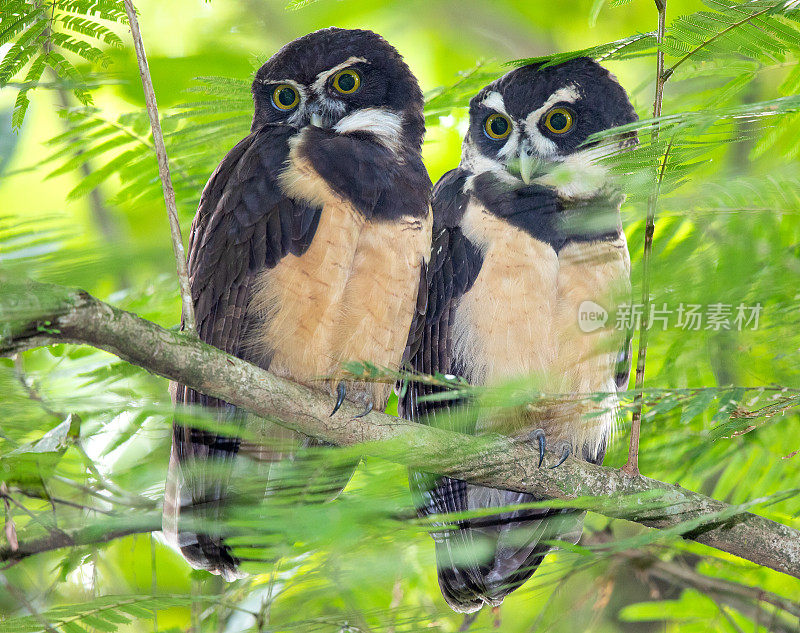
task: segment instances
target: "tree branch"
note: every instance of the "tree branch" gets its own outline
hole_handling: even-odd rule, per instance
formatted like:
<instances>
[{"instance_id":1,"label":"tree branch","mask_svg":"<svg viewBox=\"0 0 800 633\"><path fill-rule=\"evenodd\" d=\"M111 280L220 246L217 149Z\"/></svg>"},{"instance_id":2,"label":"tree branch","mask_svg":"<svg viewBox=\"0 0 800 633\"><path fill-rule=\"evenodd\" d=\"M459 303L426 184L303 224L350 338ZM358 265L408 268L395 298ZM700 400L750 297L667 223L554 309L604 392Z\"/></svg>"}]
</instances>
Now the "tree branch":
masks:
<instances>
[{"instance_id":1,"label":"tree branch","mask_svg":"<svg viewBox=\"0 0 800 633\"><path fill-rule=\"evenodd\" d=\"M20 543L16 549L8 548L0 548L0 562L5 564L0 571L9 568L24 559L37 554L68 547L105 544L122 537L145 533L151 533L161 530L161 513L142 516L138 515L135 519L128 518L123 526L109 527L109 523L101 523L97 525L89 525L69 531L61 530L52 530L48 535L26 542Z\"/></svg>"},{"instance_id":2,"label":"tree branch","mask_svg":"<svg viewBox=\"0 0 800 633\"><path fill-rule=\"evenodd\" d=\"M146 106L150 121L154 144L159 166L159 173L170 227L173 249L176 263L182 301L182 312L185 331L194 335L196 328L194 310L185 252L183 244L174 191L171 179L168 160L161 128L155 95L136 13L132 0L123 0L128 18L142 82Z\"/></svg>"},{"instance_id":3,"label":"tree branch","mask_svg":"<svg viewBox=\"0 0 800 633\"><path fill-rule=\"evenodd\" d=\"M747 616L751 620L762 623L774 618L770 628L770 633L797 633L797 629L787 619L800 617L800 603L757 586L751 586L716 576L701 573L697 568L702 558L692 553L683 553L668 559L663 559L652 552L639 549L627 549L611 553L612 564L617 567L612 574L618 577L634 576L650 585L651 597L656 599L665 597L657 583L666 583L670 588L693 589L704 595L709 596ZM584 533L579 543L583 546L605 546L614 542L615 534L607 528L591 534ZM775 607L770 614L768 606Z\"/></svg>"},{"instance_id":4,"label":"tree branch","mask_svg":"<svg viewBox=\"0 0 800 633\"><path fill-rule=\"evenodd\" d=\"M184 384L310 436L341 446L359 445L362 453L474 483L570 501L592 496L596 500L588 508L605 515L663 529L773 569L800 578L800 531L671 484L643 477L629 478L620 471L570 459L559 469L538 468L538 453L526 444L498 436L473 437L372 412L356 422L350 419L361 411L356 404L345 402L337 416L330 417L330 396L276 376L175 330L171 331L102 302L81 291L24 280L0 279L0 354L7 355L54 341L86 344L102 349L149 371ZM632 504L628 495L647 495L647 503ZM247 430L256 435L266 430L257 420ZM658 495L658 504L651 503L653 495Z\"/></svg>"}]
</instances>

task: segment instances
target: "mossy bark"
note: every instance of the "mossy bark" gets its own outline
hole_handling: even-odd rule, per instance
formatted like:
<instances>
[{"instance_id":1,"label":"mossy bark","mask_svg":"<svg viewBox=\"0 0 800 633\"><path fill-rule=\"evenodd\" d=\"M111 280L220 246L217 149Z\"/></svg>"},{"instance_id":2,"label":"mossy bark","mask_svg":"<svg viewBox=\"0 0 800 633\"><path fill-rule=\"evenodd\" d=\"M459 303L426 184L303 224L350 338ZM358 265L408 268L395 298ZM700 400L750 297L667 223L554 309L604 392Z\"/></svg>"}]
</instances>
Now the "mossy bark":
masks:
<instances>
[{"instance_id":1,"label":"mossy bark","mask_svg":"<svg viewBox=\"0 0 800 633\"><path fill-rule=\"evenodd\" d=\"M376 456L415 468L499 488L535 493L540 496L568 501L607 516L625 519L677 534L793 576L800 578L800 531L677 486L640 476L628 477L620 471L570 459L557 469L537 468L539 456L530 445L499 436L476 437L413 423L377 412L353 421L360 408L345 401L340 412L331 418L331 397L326 393L283 379L201 342L101 302L82 291L28 281L14 281L0 277L0 346L0 355L58 342L85 344L102 349L151 372L182 383L302 433L341 446L358 446L362 454ZM255 419L246 430L257 438L266 426ZM554 462L553 456L547 456L545 466Z\"/></svg>"}]
</instances>

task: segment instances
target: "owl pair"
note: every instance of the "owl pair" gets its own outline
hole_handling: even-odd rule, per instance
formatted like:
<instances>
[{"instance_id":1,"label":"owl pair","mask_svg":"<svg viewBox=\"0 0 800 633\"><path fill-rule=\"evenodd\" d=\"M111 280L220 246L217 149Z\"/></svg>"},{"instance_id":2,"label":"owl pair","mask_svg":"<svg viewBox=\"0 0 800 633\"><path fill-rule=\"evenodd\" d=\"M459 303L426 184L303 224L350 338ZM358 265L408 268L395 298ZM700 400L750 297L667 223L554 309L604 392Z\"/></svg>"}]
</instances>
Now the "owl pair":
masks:
<instances>
[{"instance_id":1,"label":"owl pair","mask_svg":"<svg viewBox=\"0 0 800 633\"><path fill-rule=\"evenodd\" d=\"M565 459L570 453L600 464L613 423L616 387L624 381L616 370L621 341L609 341L607 329L585 333L578 327L580 306L628 284L629 260L618 213L619 199L595 173L592 179L554 174L554 165L578 175L593 169L598 147L585 143L591 134L637 120L623 89L606 70L585 57L554 66L529 65L513 71L481 90L470 102L470 124L459 166L445 175L433 190L420 155L424 135L423 98L416 79L393 46L370 31L329 28L290 42L258 70L252 87L255 107L251 133L225 156L205 187L190 236L189 267L199 335L204 341L278 374L316 387L327 376L334 415L345 398L361 404L364 412L384 408L391 389L386 383L355 382L340 374L342 361L365 360L380 366L463 376L474 384L490 386L525 374L540 382L541 391L570 394L609 393L604 409L589 417L577 397L499 420L478 420L478 430L496 430L533 440L543 455L547 445ZM485 604L496 605L531 575L549 548L543 541L578 538L581 518L564 510L527 509L466 521L435 534L440 584L447 602L457 611L475 611ZM223 538L197 529L197 523L213 519L226 494L225 467L205 470L202 464L227 465L242 447L238 439L176 424L165 508L165 532L172 533L189 563L231 579L239 576L237 560ZM441 514L536 501L534 496L474 486L461 481L412 474L422 514ZM434 389L413 382L400 399L400 415L423 423L444 403L420 398ZM176 401L208 407L221 422L235 422L241 413L231 406L179 385ZM276 464L310 439L275 427L283 448L260 450L261 460ZM331 486L343 488L351 471L345 468Z\"/></svg>"}]
</instances>

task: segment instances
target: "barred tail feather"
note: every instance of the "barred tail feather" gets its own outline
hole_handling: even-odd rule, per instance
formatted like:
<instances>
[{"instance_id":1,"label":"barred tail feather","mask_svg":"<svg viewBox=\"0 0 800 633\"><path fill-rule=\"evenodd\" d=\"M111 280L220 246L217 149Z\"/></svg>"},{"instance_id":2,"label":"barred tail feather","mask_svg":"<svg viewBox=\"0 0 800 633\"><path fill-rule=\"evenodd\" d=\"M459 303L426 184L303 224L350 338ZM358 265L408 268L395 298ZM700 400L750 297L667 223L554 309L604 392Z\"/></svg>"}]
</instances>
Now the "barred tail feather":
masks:
<instances>
[{"instance_id":1,"label":"barred tail feather","mask_svg":"<svg viewBox=\"0 0 800 633\"><path fill-rule=\"evenodd\" d=\"M525 583L533 574L552 547L544 541L559 540L577 542L581 532L583 512L558 509L523 509L459 522L455 529L435 533L438 578L442 593L450 607L461 613L475 612L485 604L499 606L507 595ZM498 490L468 485L464 510L492 507L500 507L537 501L533 495Z\"/></svg>"},{"instance_id":2,"label":"barred tail feather","mask_svg":"<svg viewBox=\"0 0 800 633\"><path fill-rule=\"evenodd\" d=\"M180 549L181 553L193 568L204 570L220 576L229 582L247 576L239 568L239 561L221 535L215 534L210 529L208 533L197 532L193 527L186 526L189 521L194 527L198 524L218 524L222 518L225 486L224 478L220 478L218 473L214 475L216 481L197 482L191 477L187 478L178 455L178 438L175 437L171 451L163 509L162 526L163 532L169 543ZM213 458L216 463L224 460Z\"/></svg>"}]
</instances>

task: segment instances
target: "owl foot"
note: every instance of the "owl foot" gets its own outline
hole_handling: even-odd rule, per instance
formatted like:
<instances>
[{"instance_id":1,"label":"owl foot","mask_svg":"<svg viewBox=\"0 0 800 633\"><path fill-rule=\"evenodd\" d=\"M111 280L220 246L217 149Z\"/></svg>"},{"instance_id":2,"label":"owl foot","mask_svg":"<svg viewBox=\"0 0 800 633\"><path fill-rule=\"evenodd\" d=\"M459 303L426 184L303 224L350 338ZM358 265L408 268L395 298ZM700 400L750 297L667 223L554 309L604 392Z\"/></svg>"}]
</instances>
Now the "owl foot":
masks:
<instances>
[{"instance_id":1,"label":"owl foot","mask_svg":"<svg viewBox=\"0 0 800 633\"><path fill-rule=\"evenodd\" d=\"M546 447L546 436L543 429L536 429L529 434L529 441L537 441L539 452L539 459L538 468L541 468L544 458ZM553 466L550 466L551 469L558 467L569 457L572 451L569 442L561 441L556 444L558 450L559 458L558 463Z\"/></svg>"},{"instance_id":2,"label":"owl foot","mask_svg":"<svg viewBox=\"0 0 800 633\"><path fill-rule=\"evenodd\" d=\"M363 412L353 417L353 420L364 417L372 411L374 407L373 399L368 394L363 394L355 399L355 403L362 402L365 408L364 408ZM336 389L336 395L337 397L335 405L329 417L331 417L337 413L344 401L347 393L347 389L344 382L338 382Z\"/></svg>"},{"instance_id":3,"label":"owl foot","mask_svg":"<svg viewBox=\"0 0 800 633\"><path fill-rule=\"evenodd\" d=\"M566 442L561 442L562 445L561 450L561 454L558 463L550 467L550 469L556 468L565 462L572 452L570 444Z\"/></svg>"},{"instance_id":4,"label":"owl foot","mask_svg":"<svg viewBox=\"0 0 800 633\"><path fill-rule=\"evenodd\" d=\"M539 452L540 460L539 458L538 468L541 468L543 462L545 451L546 443L545 434L542 429L537 429L531 433L530 436L531 441L535 440L538 442Z\"/></svg>"},{"instance_id":5,"label":"owl foot","mask_svg":"<svg viewBox=\"0 0 800 633\"><path fill-rule=\"evenodd\" d=\"M355 420L363 417L370 413L373 409L374 405L373 401L371 397L366 394L362 399L365 403L365 408L363 412L350 419Z\"/></svg>"},{"instance_id":6,"label":"owl foot","mask_svg":"<svg viewBox=\"0 0 800 633\"><path fill-rule=\"evenodd\" d=\"M346 388L343 382L339 382L337 385L336 390L337 397L335 405L330 415L331 418L338 411L342 404L345 398L346 392Z\"/></svg>"}]
</instances>

